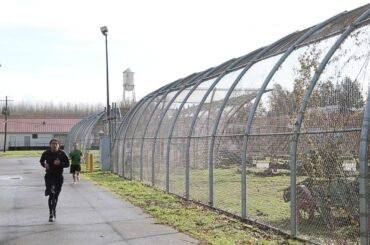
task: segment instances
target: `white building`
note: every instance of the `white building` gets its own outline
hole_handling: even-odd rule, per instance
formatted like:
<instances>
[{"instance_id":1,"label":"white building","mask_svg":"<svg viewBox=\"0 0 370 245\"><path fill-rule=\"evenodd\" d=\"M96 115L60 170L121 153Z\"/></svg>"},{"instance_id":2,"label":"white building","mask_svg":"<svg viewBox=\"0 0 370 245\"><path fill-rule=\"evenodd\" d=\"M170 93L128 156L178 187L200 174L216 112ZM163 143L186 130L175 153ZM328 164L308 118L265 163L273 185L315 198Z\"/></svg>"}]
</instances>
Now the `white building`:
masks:
<instances>
[{"instance_id":1,"label":"white building","mask_svg":"<svg viewBox=\"0 0 370 245\"><path fill-rule=\"evenodd\" d=\"M9 118L5 124L4 117L0 122L0 150L4 149L4 143L6 150L11 149L45 149L49 144L50 139L55 138L59 138L62 147L65 142L68 133L73 126L81 120L80 118Z\"/></svg>"}]
</instances>

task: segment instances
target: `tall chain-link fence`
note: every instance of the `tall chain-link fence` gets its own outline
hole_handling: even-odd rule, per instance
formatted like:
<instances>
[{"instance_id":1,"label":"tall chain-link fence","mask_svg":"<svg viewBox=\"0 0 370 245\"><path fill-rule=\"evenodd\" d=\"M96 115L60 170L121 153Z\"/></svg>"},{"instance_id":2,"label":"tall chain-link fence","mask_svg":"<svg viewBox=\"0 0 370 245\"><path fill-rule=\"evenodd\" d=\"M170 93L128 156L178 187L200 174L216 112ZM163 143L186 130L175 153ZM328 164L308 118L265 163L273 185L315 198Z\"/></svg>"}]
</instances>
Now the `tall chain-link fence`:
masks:
<instances>
[{"instance_id":1,"label":"tall chain-link fence","mask_svg":"<svg viewBox=\"0 0 370 245\"><path fill-rule=\"evenodd\" d=\"M91 150L99 150L100 145L100 137L104 135L106 131L105 127L104 118L104 112L100 112L84 118L73 127L67 135L67 139L65 144L65 148L66 152L70 152L72 149L73 143L78 143L80 149L84 152Z\"/></svg>"},{"instance_id":2,"label":"tall chain-link fence","mask_svg":"<svg viewBox=\"0 0 370 245\"><path fill-rule=\"evenodd\" d=\"M175 81L141 99L126 115L116 129L111 150L111 165L112 171L128 179L137 179L190 200L196 201L279 230L292 236L323 244L369 244L369 182L368 167L370 108L369 86L370 82L370 4L352 11L341 13L305 30L293 33L271 44L238 58L227 61L220 65ZM83 147L91 147L95 134L90 127L101 117L95 115L75 127L69 143L80 140Z\"/></svg>"}]
</instances>

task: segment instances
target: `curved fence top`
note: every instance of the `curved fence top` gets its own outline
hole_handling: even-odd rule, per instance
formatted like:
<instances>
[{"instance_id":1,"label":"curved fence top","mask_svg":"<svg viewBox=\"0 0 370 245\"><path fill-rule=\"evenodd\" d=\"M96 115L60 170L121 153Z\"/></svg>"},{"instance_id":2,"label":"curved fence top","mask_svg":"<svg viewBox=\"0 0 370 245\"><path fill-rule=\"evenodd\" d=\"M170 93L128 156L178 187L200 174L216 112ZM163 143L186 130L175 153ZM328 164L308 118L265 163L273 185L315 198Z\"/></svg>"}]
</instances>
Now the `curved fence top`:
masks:
<instances>
[{"instance_id":1,"label":"curved fence top","mask_svg":"<svg viewBox=\"0 0 370 245\"><path fill-rule=\"evenodd\" d=\"M370 64L370 4L350 11L341 13L304 30L292 33L271 44L203 71L195 73L166 85L144 97L127 113L118 128L111 151L112 170L122 176L132 179L137 179L188 199L194 200L263 224L298 237L317 243L367 244L369 235L368 218L368 147ZM88 123L83 123L74 129L74 133L83 132ZM323 227L332 231L323 233ZM343 229L351 232L343 234Z\"/></svg>"},{"instance_id":2,"label":"curved fence top","mask_svg":"<svg viewBox=\"0 0 370 245\"><path fill-rule=\"evenodd\" d=\"M65 149L68 153L72 148L74 142L78 143L81 150L84 151L94 148L95 149L99 149L99 139L101 135L104 135L104 127L103 118L105 112L101 112L94 114L84 118L71 129L67 136L67 140L66 142Z\"/></svg>"}]
</instances>

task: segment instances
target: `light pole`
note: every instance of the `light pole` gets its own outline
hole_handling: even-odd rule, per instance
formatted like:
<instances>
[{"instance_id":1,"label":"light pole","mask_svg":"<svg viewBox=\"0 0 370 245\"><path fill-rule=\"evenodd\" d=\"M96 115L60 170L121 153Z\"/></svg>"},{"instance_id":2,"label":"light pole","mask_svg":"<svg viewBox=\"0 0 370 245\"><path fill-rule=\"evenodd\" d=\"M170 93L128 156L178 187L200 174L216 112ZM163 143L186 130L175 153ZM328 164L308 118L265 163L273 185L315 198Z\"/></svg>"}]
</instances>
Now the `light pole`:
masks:
<instances>
[{"instance_id":1,"label":"light pole","mask_svg":"<svg viewBox=\"0 0 370 245\"><path fill-rule=\"evenodd\" d=\"M108 135L110 135L110 111L109 94L109 80L108 63L108 45L107 38L108 30L107 26L101 26L100 29L102 33L105 37L105 41L106 57L106 86L107 92L106 90L107 96L106 114L106 118L108 122Z\"/></svg>"}]
</instances>

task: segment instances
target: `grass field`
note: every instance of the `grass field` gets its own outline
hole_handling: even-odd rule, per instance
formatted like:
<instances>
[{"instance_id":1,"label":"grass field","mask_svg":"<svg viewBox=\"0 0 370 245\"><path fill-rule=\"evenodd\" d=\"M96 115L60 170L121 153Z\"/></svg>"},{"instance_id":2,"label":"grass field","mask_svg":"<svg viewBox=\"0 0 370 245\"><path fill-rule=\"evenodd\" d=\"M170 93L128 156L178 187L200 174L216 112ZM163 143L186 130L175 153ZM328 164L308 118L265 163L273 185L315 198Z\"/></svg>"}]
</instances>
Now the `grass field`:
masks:
<instances>
[{"instance_id":1,"label":"grass field","mask_svg":"<svg viewBox=\"0 0 370 245\"><path fill-rule=\"evenodd\" d=\"M43 151L42 150L38 151L30 151L24 150L26 151L12 151L0 152L0 157L40 157Z\"/></svg>"},{"instance_id":2,"label":"grass field","mask_svg":"<svg viewBox=\"0 0 370 245\"><path fill-rule=\"evenodd\" d=\"M275 173L270 175L263 169L248 169L247 180L247 218L256 221L289 233L291 228L290 217L290 202L285 202L283 198L284 190L290 186L290 176L288 170L280 169ZM240 171L237 166L229 168L221 168L213 170L213 184L214 198L213 207L236 215L241 217L241 176ZM356 226L347 222L337 222L336 228L331 230L331 232L327 232L328 227L322 215L316 211L315 217L311 220L305 219L297 225L297 231L300 237L305 237L319 243L329 243L334 239L343 239L350 244L356 244ZM208 205L209 195L209 174L208 169L190 169L189 183L189 198ZM178 169L172 168L170 178L170 192L180 196L185 197L185 171L181 166ZM156 186L164 191L165 176L164 171L155 172ZM151 183L151 169L146 169L148 179L143 180L147 183ZM297 176L297 182L305 180L308 176ZM342 216L336 218L344 220Z\"/></svg>"},{"instance_id":3,"label":"grass field","mask_svg":"<svg viewBox=\"0 0 370 245\"><path fill-rule=\"evenodd\" d=\"M82 174L84 177L94 181L98 184L118 194L124 199L141 208L156 218L159 223L170 225L181 231L189 234L203 242L203 244L227 245L242 244L304 244L295 240L288 239L288 237L270 230L263 229L255 225L245 223L215 210L211 210L202 206L197 205L191 202L184 201L172 195L151 187L145 185L138 181L123 179L109 172L95 171Z\"/></svg>"}]
</instances>

